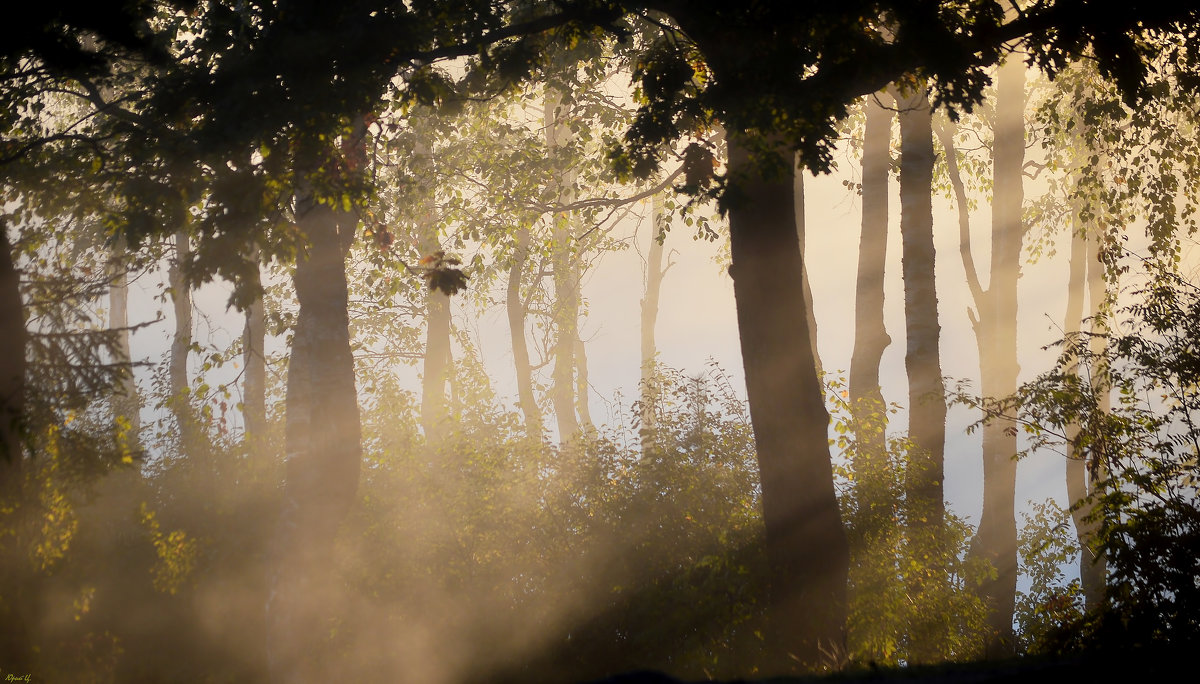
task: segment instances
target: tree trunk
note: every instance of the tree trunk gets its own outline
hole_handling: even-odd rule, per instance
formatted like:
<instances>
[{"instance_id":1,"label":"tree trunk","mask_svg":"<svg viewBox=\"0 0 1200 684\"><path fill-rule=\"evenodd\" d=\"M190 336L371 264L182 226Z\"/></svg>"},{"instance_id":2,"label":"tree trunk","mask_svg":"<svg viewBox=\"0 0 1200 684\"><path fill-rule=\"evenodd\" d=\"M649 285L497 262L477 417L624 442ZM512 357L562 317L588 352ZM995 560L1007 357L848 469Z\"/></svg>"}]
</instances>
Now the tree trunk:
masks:
<instances>
[{"instance_id":1,"label":"tree trunk","mask_svg":"<svg viewBox=\"0 0 1200 684\"><path fill-rule=\"evenodd\" d=\"M646 262L645 292L640 304L640 343L641 365L640 399L641 403L640 417L643 454L650 447L655 419L654 406L658 398L658 392L655 386L655 372L657 352L655 329L658 314L662 282L666 271L663 267L664 245L669 219L665 211L664 196L662 192L654 194L652 203L651 239L648 246Z\"/></svg>"},{"instance_id":2,"label":"tree trunk","mask_svg":"<svg viewBox=\"0 0 1200 684\"><path fill-rule=\"evenodd\" d=\"M990 273L989 288L976 303L979 318L975 323L981 370L981 394L987 398L1007 397L1016 392L1018 372L1016 331L1017 317L1017 286L1024 229L1022 222L1024 144L1025 66L1020 59L1010 59L998 72L994 131L993 198ZM970 552L991 562L998 572L995 579L984 580L981 590L989 609L989 626L993 636L987 650L989 657L1010 656L1014 647L1012 626L1017 578L1017 538L1015 514L1016 456L1017 446L1016 433L997 420L983 427L984 496L979 529Z\"/></svg>"},{"instance_id":3,"label":"tree trunk","mask_svg":"<svg viewBox=\"0 0 1200 684\"><path fill-rule=\"evenodd\" d=\"M190 255L189 237L185 231L178 231L175 235L176 255L168 270L168 278L174 310L175 324L169 367L169 405L176 421L180 440L180 455L186 456L196 444L196 417L194 413L187 368L188 358L192 343L192 315L191 292L182 270Z\"/></svg>"},{"instance_id":4,"label":"tree trunk","mask_svg":"<svg viewBox=\"0 0 1200 684\"><path fill-rule=\"evenodd\" d=\"M576 401L578 414L581 427L586 433L595 430L590 411L590 399L589 394L590 386L585 342L577 334L574 344L574 353L576 369ZM574 275L577 293L580 279L577 264L574 269Z\"/></svg>"},{"instance_id":5,"label":"tree trunk","mask_svg":"<svg viewBox=\"0 0 1200 684\"><path fill-rule=\"evenodd\" d=\"M266 379L265 354L265 318L259 261L260 255L257 247L251 249L249 260L253 265L251 271L252 282L248 284L257 294L246 310L243 334L243 360L244 368L243 409L247 445L249 453L257 453L266 431L265 383Z\"/></svg>"},{"instance_id":6,"label":"tree trunk","mask_svg":"<svg viewBox=\"0 0 1200 684\"><path fill-rule=\"evenodd\" d=\"M1088 241L1086 257L1092 335L1090 342L1093 358L1103 353L1106 342L1104 335L1108 332L1107 325L1099 315L1103 307L1107 306L1107 283L1100 255L1100 238L1094 236ZM1105 556L1094 548L1094 537L1099 527L1097 522L1083 521L1084 532L1092 544L1081 544L1081 583L1087 608L1098 608L1104 601L1107 588L1107 565ZM1099 481L1108 477L1105 463L1097 460L1091 469L1084 467L1084 475L1086 479L1086 490L1089 495L1094 492ZM1110 393L1106 388L1099 400L1098 411L1107 412L1111 409ZM1082 518L1092 511L1090 506L1077 511L1076 524L1078 530Z\"/></svg>"},{"instance_id":7,"label":"tree trunk","mask_svg":"<svg viewBox=\"0 0 1200 684\"><path fill-rule=\"evenodd\" d=\"M115 364L123 366L113 394L112 404L115 423L126 449L133 453L140 452L140 400L134 379L131 358L131 344L128 320L128 267L126 242L124 236L119 236L110 257L109 268L110 278L109 329L117 331L116 342L113 351Z\"/></svg>"},{"instance_id":8,"label":"tree trunk","mask_svg":"<svg viewBox=\"0 0 1200 684\"><path fill-rule=\"evenodd\" d=\"M1094 551L1095 536L1099 526L1096 522L1088 519L1095 507L1088 497L1093 494L1094 481L1089 476L1086 453L1076 449L1075 440L1081 431L1078 424L1067 427L1066 489L1080 549L1080 577L1087 610L1091 610L1100 606L1104 600L1106 567L1103 556ZM1103 277L1094 277L1104 267L1093 259L1097 256L1094 252L1095 239L1089 239L1083 226L1075 225L1072 236L1067 308L1064 320L1064 330L1068 335L1082 331L1084 300L1089 298L1092 317L1098 312L1103 292L1089 291L1096 280L1103 282ZM1099 327L1093 318L1093 332L1100 332Z\"/></svg>"},{"instance_id":9,"label":"tree trunk","mask_svg":"<svg viewBox=\"0 0 1200 684\"><path fill-rule=\"evenodd\" d=\"M526 432L530 439L539 442L543 439L543 425L542 416L533 391L532 370L526 335L527 306L521 295L521 285L528 256L530 236L528 228L523 226L518 229L512 263L509 269L506 302L506 307L517 382L519 405L523 415Z\"/></svg>"},{"instance_id":10,"label":"tree trunk","mask_svg":"<svg viewBox=\"0 0 1200 684\"><path fill-rule=\"evenodd\" d=\"M26 348L28 337L20 287L20 274L15 263L6 220L0 215L0 330L5 331L0 337L0 526L5 538L0 539L0 580L6 588L20 588L0 602L0 620L5 621L0 633L0 660L7 671L21 674L31 672L34 655L30 631L39 618L35 597L39 588L30 586L40 578L31 570L26 548L28 516L24 502L25 454L23 433L26 427Z\"/></svg>"},{"instance_id":11,"label":"tree trunk","mask_svg":"<svg viewBox=\"0 0 1200 684\"><path fill-rule=\"evenodd\" d=\"M0 338L0 473L0 493L6 506L18 500L21 489L24 454L21 437L25 418L25 387L27 334L20 288L20 274L14 262L12 248L7 235L7 222L0 216L0 326L5 332Z\"/></svg>"},{"instance_id":12,"label":"tree trunk","mask_svg":"<svg viewBox=\"0 0 1200 684\"><path fill-rule=\"evenodd\" d=\"M848 548L835 493L828 444L828 418L815 368L803 295L802 263L796 228L792 178L763 178L739 135L731 132L729 139L729 171L738 184L728 201L732 255L731 267L748 396L760 470L769 573L769 644L775 657L792 656L792 664L815 670L845 647ZM788 159L781 167L792 169L790 152L777 151Z\"/></svg>"},{"instance_id":13,"label":"tree trunk","mask_svg":"<svg viewBox=\"0 0 1200 684\"><path fill-rule=\"evenodd\" d=\"M886 96L880 93L867 98L862 163L862 216L857 273L855 314L855 338L850 368L848 391L855 422L858 463L854 464L856 472L872 472L884 464L886 415L879 377L881 360L885 349L891 342L884 323L884 279L887 247L890 147L892 112L881 102Z\"/></svg>"},{"instance_id":14,"label":"tree trunk","mask_svg":"<svg viewBox=\"0 0 1200 684\"><path fill-rule=\"evenodd\" d=\"M915 447L910 451L905 476L909 555L921 566L905 570L909 593L919 602L926 591L937 592L937 586L947 580L942 560L945 552L944 451L947 407L940 363L940 330L936 288L932 209L932 174L934 157L931 109L923 85L910 94L898 98L901 142L900 188L901 210L902 272L905 294L906 350L905 363L908 379L909 436ZM926 663L939 656L946 626L943 621L925 619L917 612L917 621L910 625L909 661Z\"/></svg>"},{"instance_id":15,"label":"tree trunk","mask_svg":"<svg viewBox=\"0 0 1200 684\"><path fill-rule=\"evenodd\" d=\"M286 479L273 552L273 572L268 609L268 657L273 682L325 681L336 673L321 672L319 660L330 628L329 613L335 605L330 569L335 533L354 501L361 461L361 435L348 323L345 258L354 235L354 214L336 212L327 204L316 203L310 195L297 201L298 224L306 239L306 249L298 256L294 280L299 309L288 372L286 437Z\"/></svg>"},{"instance_id":16,"label":"tree trunk","mask_svg":"<svg viewBox=\"0 0 1200 684\"><path fill-rule=\"evenodd\" d=\"M823 377L823 368L818 347L818 333L814 307L812 290L807 269L806 244L805 233L806 229L805 218L804 171L801 160L797 154L796 161L797 167L794 172L793 177L794 217L801 256L802 280L804 299L804 303L809 331L809 340L816 371L819 378Z\"/></svg>"},{"instance_id":17,"label":"tree trunk","mask_svg":"<svg viewBox=\"0 0 1200 684\"><path fill-rule=\"evenodd\" d=\"M450 296L438 289L432 289L427 292L426 341L423 363L421 416L422 426L427 442L435 446L441 442L447 430L449 417L446 386L451 372L451 321ZM416 242L422 257L432 255L442 249L431 205L426 205L419 213ZM418 141L414 150L414 157L427 158L430 152L422 141ZM432 195L431 188L423 188L427 194ZM431 203L435 200L431 196L424 200Z\"/></svg>"},{"instance_id":18,"label":"tree trunk","mask_svg":"<svg viewBox=\"0 0 1200 684\"><path fill-rule=\"evenodd\" d=\"M450 296L437 289L427 292L427 335L422 378L422 423L427 442L437 444L445 437L449 417L446 388L451 371L451 321ZM437 250L436 245L433 250L421 249L427 255Z\"/></svg>"},{"instance_id":19,"label":"tree trunk","mask_svg":"<svg viewBox=\"0 0 1200 684\"><path fill-rule=\"evenodd\" d=\"M578 257L574 252L575 243L570 213L557 213L552 218L552 266L555 292L554 315L555 340L553 346L554 362L551 393L560 441L566 443L579 433L580 425L576 415L575 361L578 332L579 299L577 271L573 262ZM563 94L551 88L547 88L545 99L545 117L548 157L555 165L557 176L556 196L560 205L569 205L574 199L574 173L562 149L567 143L570 132L567 122L569 105L564 103Z\"/></svg>"},{"instance_id":20,"label":"tree trunk","mask_svg":"<svg viewBox=\"0 0 1200 684\"><path fill-rule=\"evenodd\" d=\"M906 491L910 506L910 525L939 534L944 525L945 510L943 488L946 405L940 362L940 325L938 320L932 211L932 173L934 158L930 105L923 89L904 97L900 105L901 157L900 177L902 253L907 348L905 362L909 383L909 435L917 448L911 456L906 473Z\"/></svg>"}]
</instances>

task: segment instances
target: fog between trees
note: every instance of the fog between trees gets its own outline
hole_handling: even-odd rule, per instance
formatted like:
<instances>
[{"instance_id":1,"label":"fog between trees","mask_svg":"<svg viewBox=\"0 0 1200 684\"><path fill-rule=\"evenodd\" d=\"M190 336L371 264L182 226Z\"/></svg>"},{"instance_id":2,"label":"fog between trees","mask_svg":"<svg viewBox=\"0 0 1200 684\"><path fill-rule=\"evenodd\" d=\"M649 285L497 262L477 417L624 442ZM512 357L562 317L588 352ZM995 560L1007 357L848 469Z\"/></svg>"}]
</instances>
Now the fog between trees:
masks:
<instances>
[{"instance_id":1,"label":"fog between trees","mask_svg":"<svg viewBox=\"0 0 1200 684\"><path fill-rule=\"evenodd\" d=\"M2 671L49 680L580 681L649 667L687 678L735 678L1185 643L1195 635L1196 526L1192 256L1197 162L1191 13L1144 17L1141 24L1086 28L1081 43L1028 37L1011 56L998 37L1019 38L1062 8L971 15L954 39L971 59L945 61L919 37L929 18L899 12L874 19L779 9L631 10L615 3L432 11L366 5L349 9L164 5L146 27L119 13L96 25L73 15L5 53L4 318L11 331L5 376ZM841 51L897 55L835 87ZM1022 50L1057 77L1021 66Z\"/></svg>"}]
</instances>

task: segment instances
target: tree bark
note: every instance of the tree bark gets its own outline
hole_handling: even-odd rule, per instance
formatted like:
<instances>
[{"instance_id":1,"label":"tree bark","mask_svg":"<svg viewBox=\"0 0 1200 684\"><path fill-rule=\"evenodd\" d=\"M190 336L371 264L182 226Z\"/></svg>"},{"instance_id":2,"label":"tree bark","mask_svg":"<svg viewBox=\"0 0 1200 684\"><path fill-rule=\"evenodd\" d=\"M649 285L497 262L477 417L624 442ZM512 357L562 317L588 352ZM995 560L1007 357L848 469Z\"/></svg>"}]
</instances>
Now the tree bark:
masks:
<instances>
[{"instance_id":1,"label":"tree bark","mask_svg":"<svg viewBox=\"0 0 1200 684\"><path fill-rule=\"evenodd\" d=\"M31 644L31 628L40 617L36 610L36 588L29 585L38 580L37 575L31 576L26 548L28 516L24 503L26 404L26 348L28 337L20 285L20 275L15 262L6 219L0 215L0 330L5 331L0 337L0 526L7 538L0 541L0 582L7 587L20 589L0 603L0 617L5 623L0 632L0 660L9 671L19 673L30 672L34 656Z\"/></svg>"},{"instance_id":2,"label":"tree bark","mask_svg":"<svg viewBox=\"0 0 1200 684\"><path fill-rule=\"evenodd\" d=\"M437 444L445 437L449 416L446 386L450 379L451 367L451 321L450 296L439 290L430 290L427 295L427 336L423 365L422 388L422 424L427 441L431 444ZM428 254L437 250L436 243L431 243L435 246L430 250L422 248L423 253Z\"/></svg>"},{"instance_id":3,"label":"tree bark","mask_svg":"<svg viewBox=\"0 0 1200 684\"><path fill-rule=\"evenodd\" d=\"M186 456L196 443L196 417L194 413L187 368L188 358L192 343L192 317L191 292L182 270L190 255L189 237L185 231L179 231L174 235L176 254L168 270L168 277L175 320L175 325L169 365L169 406L177 424L180 441L180 454Z\"/></svg>"},{"instance_id":4,"label":"tree bark","mask_svg":"<svg viewBox=\"0 0 1200 684\"><path fill-rule=\"evenodd\" d=\"M1077 531L1082 525L1083 531L1080 535L1088 538L1089 544L1081 544L1081 584L1085 597L1085 604L1089 609L1098 607L1104 603L1107 587L1107 566L1106 557L1094 547L1094 538L1099 528L1098 522L1083 520L1095 507L1094 503L1077 510L1075 520ZM1092 336L1090 342L1093 358L1102 354L1106 343L1104 335L1108 332L1106 323L1099 315L1106 302L1108 294L1103 264L1100 257L1100 238L1094 236L1088 240L1086 257ZM1097 460L1091 468L1086 467L1084 459L1080 458L1087 494L1093 494L1099 481L1107 477L1106 464ZM1109 389L1105 388L1099 400L1098 410L1108 412L1111 406Z\"/></svg>"},{"instance_id":5,"label":"tree bark","mask_svg":"<svg viewBox=\"0 0 1200 684\"><path fill-rule=\"evenodd\" d=\"M247 447L252 454L257 452L266 430L266 408L265 389L266 377L265 354L265 317L259 261L261 255L256 246L251 251L248 258L252 265L251 274L252 282L247 285L258 293L245 312L245 323L243 333L243 361L244 367L243 410Z\"/></svg>"},{"instance_id":6,"label":"tree bark","mask_svg":"<svg viewBox=\"0 0 1200 684\"><path fill-rule=\"evenodd\" d=\"M640 399L641 403L640 420L643 454L651 446L655 417L654 406L658 398L658 392L655 386L657 355L655 328L658 314L662 282L666 271L663 267L664 245L669 218L666 214L663 193L655 193L652 200L651 237L647 251L644 295L640 303L640 344L641 368Z\"/></svg>"},{"instance_id":7,"label":"tree bark","mask_svg":"<svg viewBox=\"0 0 1200 684\"><path fill-rule=\"evenodd\" d=\"M847 541L836 498L828 444L828 418L815 368L803 295L802 263L796 228L792 178L763 178L740 135L732 132L729 137L729 172L738 184L727 203L730 221L733 280L744 368L760 472L769 572L769 644L776 657L792 656L792 664L814 670L845 647L846 597L849 560ZM777 150L787 159L782 168L793 169L790 151Z\"/></svg>"},{"instance_id":8,"label":"tree bark","mask_svg":"<svg viewBox=\"0 0 1200 684\"><path fill-rule=\"evenodd\" d=\"M450 296L438 289L432 289L427 292L426 323L426 343L423 361L421 416L422 426L427 442L436 446L443 440L447 429L449 417L446 386L450 379L451 367L451 319ZM416 241L422 257L432 255L442 249L431 205L427 205L419 213ZM427 158L430 152L423 142L418 141L413 154L419 158ZM432 189L425 187L424 194L431 195L424 200L433 203Z\"/></svg>"},{"instance_id":9,"label":"tree bark","mask_svg":"<svg viewBox=\"0 0 1200 684\"><path fill-rule=\"evenodd\" d=\"M577 333L574 343L574 356L576 368L576 403L581 429L586 432L594 431L594 425L590 411L590 398L589 394L590 386L586 346L581 337ZM580 278L577 263L574 268L574 277L576 285L576 292L578 293ZM578 296L575 301L578 303Z\"/></svg>"},{"instance_id":10,"label":"tree bark","mask_svg":"<svg viewBox=\"0 0 1200 684\"><path fill-rule=\"evenodd\" d=\"M512 263L509 268L506 299L506 307L517 382L519 405L523 416L526 433L531 440L540 442L543 437L543 419L533 391L532 370L526 334L527 307L521 293L521 285L528 256L530 236L528 228L523 226L518 229Z\"/></svg>"},{"instance_id":11,"label":"tree bark","mask_svg":"<svg viewBox=\"0 0 1200 684\"><path fill-rule=\"evenodd\" d=\"M1087 610L1095 609L1103 602L1105 586L1105 564L1103 556L1094 552L1094 541L1098 525L1087 517L1094 511L1094 504L1088 500L1094 484L1089 478L1086 453L1077 449L1075 441L1080 432L1080 426L1076 424L1067 427L1066 489L1080 550L1080 578ZM1070 258L1067 307L1064 322L1064 333L1075 334L1082 330L1084 300L1089 299L1092 317L1098 312L1099 301L1088 296L1093 274L1103 267L1089 258L1095 256L1090 247L1096 240L1089 239L1083 226L1075 225L1073 229ZM1095 323L1092 332L1099 332Z\"/></svg>"},{"instance_id":12,"label":"tree bark","mask_svg":"<svg viewBox=\"0 0 1200 684\"><path fill-rule=\"evenodd\" d=\"M819 354L817 322L815 315L812 290L807 269L804 181L804 171L801 160L797 154L796 161L796 168L793 175L794 218L801 256L802 280L804 299L804 304L809 331L809 341L816 371L819 378L823 377L823 365Z\"/></svg>"},{"instance_id":13,"label":"tree bark","mask_svg":"<svg viewBox=\"0 0 1200 684\"><path fill-rule=\"evenodd\" d=\"M348 322L345 258L354 235L355 217L314 201L310 195L297 200L297 219L307 244L297 260L294 281L299 308L288 373L285 449L287 453L285 482L274 547L268 611L268 659L273 682L320 681L335 674L321 672L318 661L328 629L328 612L333 605L330 559L336 531L354 501L361 461L361 434Z\"/></svg>"},{"instance_id":14,"label":"tree bark","mask_svg":"<svg viewBox=\"0 0 1200 684\"><path fill-rule=\"evenodd\" d=\"M906 491L910 506L910 523L914 528L939 533L944 526L945 510L943 487L946 404L940 362L940 325L938 319L932 210L932 173L934 158L930 105L923 89L906 96L900 103L901 163L900 171L902 258L907 346L905 364L909 381L909 434L916 447L910 458L906 473Z\"/></svg>"},{"instance_id":15,"label":"tree bark","mask_svg":"<svg viewBox=\"0 0 1200 684\"><path fill-rule=\"evenodd\" d=\"M882 355L891 341L884 324L884 280L887 246L890 150L892 113L883 102L886 95L880 93L867 98L862 163L862 214L856 287L855 324L855 337L848 382L849 399L854 413L855 436L858 446L856 472L869 472L881 466L885 450L886 415L879 377Z\"/></svg>"},{"instance_id":16,"label":"tree bark","mask_svg":"<svg viewBox=\"0 0 1200 684\"><path fill-rule=\"evenodd\" d=\"M905 570L908 591L918 602L926 591L935 592L947 579L943 562L945 555L944 448L947 407L940 363L940 328L935 273L936 267L932 211L932 176L934 157L931 109L923 84L912 93L898 97L901 144L900 187L901 210L902 272L905 295L906 352L905 363L908 380L909 436L915 448L910 450L905 476L909 554L920 564ZM909 661L923 663L938 657L946 625L942 620L931 620L917 612L918 621L910 625Z\"/></svg>"},{"instance_id":17,"label":"tree bark","mask_svg":"<svg viewBox=\"0 0 1200 684\"><path fill-rule=\"evenodd\" d=\"M109 329L117 331L116 342L113 352L115 364L123 366L114 391L112 402L114 420L126 448L134 453L140 452L140 400L134 379L131 358L131 344L128 317L128 263L125 236L119 236L110 256L109 269L110 278Z\"/></svg>"},{"instance_id":18,"label":"tree bark","mask_svg":"<svg viewBox=\"0 0 1200 684\"><path fill-rule=\"evenodd\" d=\"M974 322L981 366L981 394L989 399L1011 396L1016 391L1018 374L1016 329L1017 321L1017 286L1024 229L1022 221L1024 145L1025 66L1020 59L1011 59L998 71L993 150L993 194L989 289L976 302L979 318ZM1015 506L1017 434L1000 421L992 421L983 427L984 496L979 528L970 553L991 562L998 572L995 579L984 580L981 590L989 609L988 625L993 636L986 653L993 658L1012 654L1014 646L1012 623L1015 603L1017 571L1017 540Z\"/></svg>"},{"instance_id":19,"label":"tree bark","mask_svg":"<svg viewBox=\"0 0 1200 684\"><path fill-rule=\"evenodd\" d=\"M551 392L560 442L567 443L580 432L580 424L576 414L575 362L578 333L579 300L577 272L573 263L577 257L573 248L575 244L570 213L559 213L552 216L552 262L555 296L553 323L555 330L553 350L554 361ZM567 122L569 105L565 104L563 94L552 88L547 88L545 99L545 118L548 155L555 165L557 175L555 192L559 205L569 205L574 199L574 174L562 148L567 144L570 132Z\"/></svg>"},{"instance_id":20,"label":"tree bark","mask_svg":"<svg viewBox=\"0 0 1200 684\"><path fill-rule=\"evenodd\" d=\"M18 501L21 489L24 454L22 438L25 416L25 387L27 334L20 285L20 274L15 264L6 221L0 216L0 326L5 332L0 338L0 469L4 473L0 478L0 486L6 505Z\"/></svg>"}]
</instances>

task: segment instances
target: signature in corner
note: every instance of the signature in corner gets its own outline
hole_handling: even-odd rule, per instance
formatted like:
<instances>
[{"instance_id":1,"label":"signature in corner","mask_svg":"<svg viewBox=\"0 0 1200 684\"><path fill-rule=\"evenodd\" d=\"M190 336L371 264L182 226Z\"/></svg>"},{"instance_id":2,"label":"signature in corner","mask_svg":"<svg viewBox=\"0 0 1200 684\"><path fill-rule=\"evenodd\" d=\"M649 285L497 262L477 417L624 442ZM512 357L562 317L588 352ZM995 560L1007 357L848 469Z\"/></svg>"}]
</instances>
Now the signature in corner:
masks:
<instances>
[{"instance_id":1,"label":"signature in corner","mask_svg":"<svg viewBox=\"0 0 1200 684\"><path fill-rule=\"evenodd\" d=\"M8 674L4 677L6 682L31 682L31 675L29 674L20 675L20 676L13 674Z\"/></svg>"}]
</instances>

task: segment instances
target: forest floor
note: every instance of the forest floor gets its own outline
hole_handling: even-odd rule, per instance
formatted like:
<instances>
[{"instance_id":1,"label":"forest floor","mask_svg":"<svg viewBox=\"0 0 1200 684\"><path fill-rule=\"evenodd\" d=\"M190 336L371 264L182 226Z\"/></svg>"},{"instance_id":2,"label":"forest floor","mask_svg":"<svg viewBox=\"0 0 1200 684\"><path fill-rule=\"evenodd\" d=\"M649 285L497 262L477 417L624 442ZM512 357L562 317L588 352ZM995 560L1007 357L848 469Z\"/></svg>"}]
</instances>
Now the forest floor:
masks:
<instances>
[{"instance_id":1,"label":"forest floor","mask_svg":"<svg viewBox=\"0 0 1200 684\"><path fill-rule=\"evenodd\" d=\"M749 680L730 680L723 684L816 684L844 682L911 682L925 684L1073 684L1077 682L1100 684L1111 681L1165 681L1176 678L1179 671L1188 670L1186 653L1165 651L1143 652L1129 651L1076 654L1057 657L1030 657L999 661L942 664L934 666L859 669L820 676L783 677ZM657 672L645 671L624 674L596 681L589 684L691 684L690 680L679 680Z\"/></svg>"}]
</instances>

